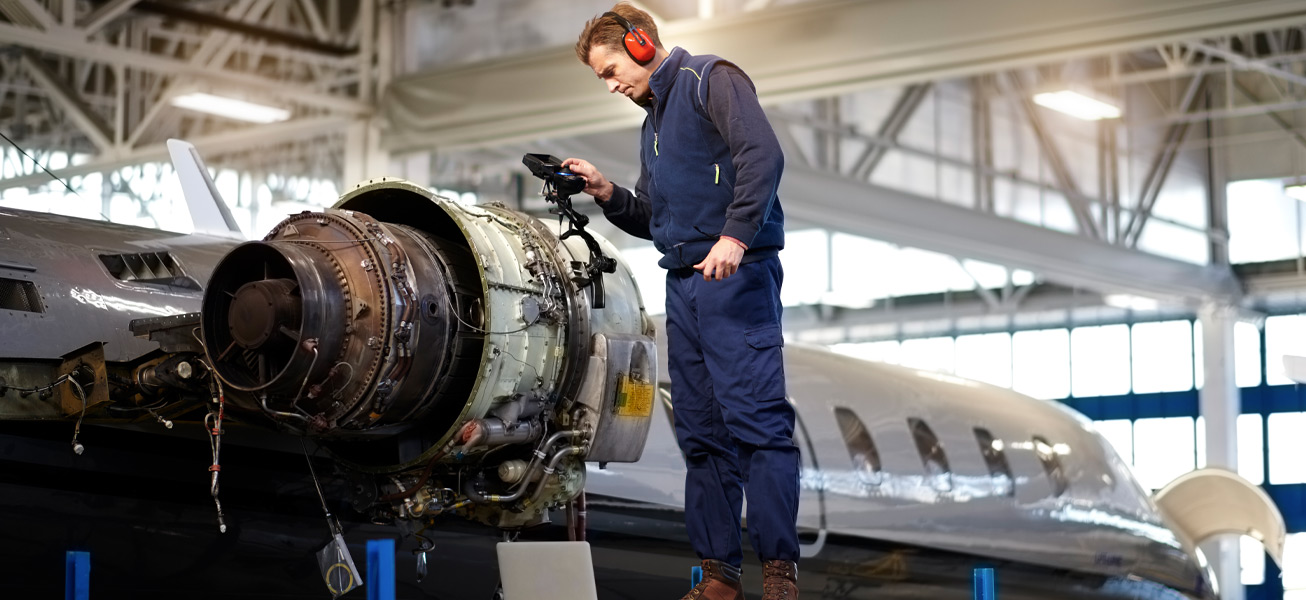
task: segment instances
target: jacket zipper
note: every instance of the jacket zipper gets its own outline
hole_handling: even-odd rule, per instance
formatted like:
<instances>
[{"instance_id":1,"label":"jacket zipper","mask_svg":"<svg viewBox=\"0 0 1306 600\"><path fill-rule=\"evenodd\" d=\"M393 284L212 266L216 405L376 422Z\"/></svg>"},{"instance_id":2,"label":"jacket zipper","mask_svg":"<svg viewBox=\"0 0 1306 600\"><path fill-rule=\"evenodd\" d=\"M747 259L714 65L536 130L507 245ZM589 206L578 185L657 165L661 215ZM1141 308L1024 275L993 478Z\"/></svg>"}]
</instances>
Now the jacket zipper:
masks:
<instances>
[{"instance_id":1,"label":"jacket zipper","mask_svg":"<svg viewBox=\"0 0 1306 600\"><path fill-rule=\"evenodd\" d=\"M658 126L657 105L658 99L654 95L653 100L652 114L654 123L653 125L654 129L654 143L653 147L655 152L655 156L659 156L658 141Z\"/></svg>"}]
</instances>

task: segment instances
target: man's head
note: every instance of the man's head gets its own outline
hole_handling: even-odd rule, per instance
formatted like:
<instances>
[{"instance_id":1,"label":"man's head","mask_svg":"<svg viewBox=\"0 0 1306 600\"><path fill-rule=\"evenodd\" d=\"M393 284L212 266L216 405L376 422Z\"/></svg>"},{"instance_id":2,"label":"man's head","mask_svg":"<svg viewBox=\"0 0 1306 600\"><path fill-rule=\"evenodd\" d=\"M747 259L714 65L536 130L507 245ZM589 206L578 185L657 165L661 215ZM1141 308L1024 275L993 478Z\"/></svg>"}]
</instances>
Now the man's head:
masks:
<instances>
[{"instance_id":1,"label":"man's head","mask_svg":"<svg viewBox=\"0 0 1306 600\"><path fill-rule=\"evenodd\" d=\"M594 18L587 22L576 44L576 53L580 61L593 69L596 75L605 81L610 92L620 93L638 104L645 102L650 95L648 79L666 54L658 36L657 27L649 15L625 2L620 2L610 10L622 19L605 14ZM629 32L623 20L639 30L656 49L654 57L646 64L641 65L626 51L624 39Z\"/></svg>"}]
</instances>

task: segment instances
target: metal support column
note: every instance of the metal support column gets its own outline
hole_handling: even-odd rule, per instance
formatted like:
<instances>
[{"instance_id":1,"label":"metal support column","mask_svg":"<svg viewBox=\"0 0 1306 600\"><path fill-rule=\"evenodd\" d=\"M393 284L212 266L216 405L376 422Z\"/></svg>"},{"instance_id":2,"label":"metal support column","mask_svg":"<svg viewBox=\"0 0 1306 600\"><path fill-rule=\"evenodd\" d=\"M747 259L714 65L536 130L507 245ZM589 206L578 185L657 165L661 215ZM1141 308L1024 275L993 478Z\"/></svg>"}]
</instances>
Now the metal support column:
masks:
<instances>
[{"instance_id":1,"label":"metal support column","mask_svg":"<svg viewBox=\"0 0 1306 600\"><path fill-rule=\"evenodd\" d=\"M1237 471L1237 418L1241 410L1240 396L1235 380L1235 354L1234 333L1237 311L1237 307L1209 302L1198 311L1202 329L1204 383L1199 392L1199 407L1205 423L1206 466L1220 467ZM1211 563L1216 574L1222 600L1244 600L1244 590L1240 580L1239 535L1222 535L1202 545L1203 552Z\"/></svg>"},{"instance_id":2,"label":"metal support column","mask_svg":"<svg viewBox=\"0 0 1306 600\"><path fill-rule=\"evenodd\" d=\"M971 121L972 125L973 159L976 166L974 170L974 209L992 214L995 210L995 194L994 190L992 124L989 96L991 86L989 81L992 76L982 75L971 79L972 110Z\"/></svg>"}]
</instances>

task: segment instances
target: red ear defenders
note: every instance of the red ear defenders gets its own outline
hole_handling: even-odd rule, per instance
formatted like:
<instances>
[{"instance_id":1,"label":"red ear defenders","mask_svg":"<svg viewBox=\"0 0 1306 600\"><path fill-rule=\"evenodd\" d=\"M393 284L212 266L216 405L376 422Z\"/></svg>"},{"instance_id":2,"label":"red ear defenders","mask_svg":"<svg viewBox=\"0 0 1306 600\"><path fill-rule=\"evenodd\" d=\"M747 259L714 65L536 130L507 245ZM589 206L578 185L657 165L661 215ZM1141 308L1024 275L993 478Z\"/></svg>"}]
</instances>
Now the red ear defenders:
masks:
<instances>
[{"instance_id":1,"label":"red ear defenders","mask_svg":"<svg viewBox=\"0 0 1306 600\"><path fill-rule=\"evenodd\" d=\"M654 58L656 51L655 46L643 30L634 26L630 21L616 13L609 11L602 15L615 20L628 31L623 38L624 47L630 57L641 66L647 64Z\"/></svg>"}]
</instances>

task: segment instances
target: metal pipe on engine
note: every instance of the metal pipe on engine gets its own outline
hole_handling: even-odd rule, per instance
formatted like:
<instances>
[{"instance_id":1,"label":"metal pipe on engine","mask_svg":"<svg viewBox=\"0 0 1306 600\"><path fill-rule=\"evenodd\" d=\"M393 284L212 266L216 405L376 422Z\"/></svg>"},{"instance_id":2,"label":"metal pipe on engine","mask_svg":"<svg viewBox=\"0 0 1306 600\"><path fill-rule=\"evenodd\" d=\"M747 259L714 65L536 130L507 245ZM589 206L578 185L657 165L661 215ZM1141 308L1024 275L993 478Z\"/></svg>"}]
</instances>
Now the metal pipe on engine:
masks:
<instances>
[{"instance_id":1,"label":"metal pipe on engine","mask_svg":"<svg viewBox=\"0 0 1306 600\"><path fill-rule=\"evenodd\" d=\"M523 496L529 483L535 478L535 472L539 467L543 458L548 455L548 451L560 440L567 439L584 434L577 430L558 431L550 436L541 447L536 449L532 461L525 471L524 475L512 493L506 496L494 495L486 495L475 489L475 482L470 479L464 484L463 492L470 499L479 504L513 502ZM556 467L558 456L564 451L560 451L550 459L551 468L546 469L546 473L552 473L552 469ZM578 445L567 449L579 449ZM541 478L541 487L545 479Z\"/></svg>"},{"instance_id":2,"label":"metal pipe on engine","mask_svg":"<svg viewBox=\"0 0 1306 600\"><path fill-rule=\"evenodd\" d=\"M557 466L565 456L578 454L582 453L584 449L579 446L572 446L559 451L552 457L541 478L540 482L530 500L531 504L539 501L547 484L549 478L555 471Z\"/></svg>"}]
</instances>

